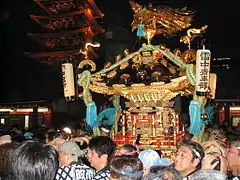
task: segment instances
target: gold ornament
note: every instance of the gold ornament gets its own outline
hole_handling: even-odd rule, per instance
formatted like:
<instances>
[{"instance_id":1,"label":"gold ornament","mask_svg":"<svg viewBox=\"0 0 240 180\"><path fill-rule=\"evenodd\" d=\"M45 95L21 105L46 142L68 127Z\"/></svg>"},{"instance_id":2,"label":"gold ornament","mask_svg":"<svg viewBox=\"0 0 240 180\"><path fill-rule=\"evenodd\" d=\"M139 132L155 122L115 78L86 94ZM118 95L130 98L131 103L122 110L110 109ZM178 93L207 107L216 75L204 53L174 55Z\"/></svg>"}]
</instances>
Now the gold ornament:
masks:
<instances>
[{"instance_id":1,"label":"gold ornament","mask_svg":"<svg viewBox=\"0 0 240 180\"><path fill-rule=\"evenodd\" d=\"M88 60L87 59L89 58L89 53L88 55L89 51L88 47L100 47L100 44L98 43L93 43L95 44L91 43L86 43L84 49L80 49L79 52L80 53L84 55L84 59Z\"/></svg>"},{"instance_id":2,"label":"gold ornament","mask_svg":"<svg viewBox=\"0 0 240 180\"><path fill-rule=\"evenodd\" d=\"M92 60L88 59L89 60L84 60L79 63L78 68L80 69L84 67L86 65L90 65L91 67L90 71L95 71L96 69L96 65Z\"/></svg>"},{"instance_id":3,"label":"gold ornament","mask_svg":"<svg viewBox=\"0 0 240 180\"><path fill-rule=\"evenodd\" d=\"M107 74L107 78L112 78L118 73L114 70L112 71Z\"/></svg>"},{"instance_id":4,"label":"gold ornament","mask_svg":"<svg viewBox=\"0 0 240 180\"><path fill-rule=\"evenodd\" d=\"M200 28L201 29L192 28L187 30L187 35L183 36L180 38L180 42L182 42L186 44L188 44L190 50L190 45L192 40L196 37L202 35L200 34L204 33L208 26L206 25Z\"/></svg>"},{"instance_id":5,"label":"gold ornament","mask_svg":"<svg viewBox=\"0 0 240 180\"><path fill-rule=\"evenodd\" d=\"M208 115L206 114L201 114L201 119L205 120L208 119Z\"/></svg>"},{"instance_id":6,"label":"gold ornament","mask_svg":"<svg viewBox=\"0 0 240 180\"><path fill-rule=\"evenodd\" d=\"M185 63L191 63L196 61L196 50L192 49L187 49L189 50L185 50L182 55L182 58Z\"/></svg>"},{"instance_id":7,"label":"gold ornament","mask_svg":"<svg viewBox=\"0 0 240 180\"><path fill-rule=\"evenodd\" d=\"M181 53L182 54L180 49L176 48L175 48L173 52L175 53L173 54L179 57L181 57Z\"/></svg>"},{"instance_id":8,"label":"gold ornament","mask_svg":"<svg viewBox=\"0 0 240 180\"><path fill-rule=\"evenodd\" d=\"M179 76L186 76L186 72L185 68L180 68L179 72Z\"/></svg>"},{"instance_id":9,"label":"gold ornament","mask_svg":"<svg viewBox=\"0 0 240 180\"><path fill-rule=\"evenodd\" d=\"M124 52L125 56L128 56L130 53L128 49L125 49Z\"/></svg>"},{"instance_id":10,"label":"gold ornament","mask_svg":"<svg viewBox=\"0 0 240 180\"><path fill-rule=\"evenodd\" d=\"M129 66L129 64L130 63L126 62L120 65L120 69L122 70Z\"/></svg>"},{"instance_id":11,"label":"gold ornament","mask_svg":"<svg viewBox=\"0 0 240 180\"><path fill-rule=\"evenodd\" d=\"M168 68L168 69L170 73L175 74L176 74L176 72L175 68L171 67Z\"/></svg>"},{"instance_id":12,"label":"gold ornament","mask_svg":"<svg viewBox=\"0 0 240 180\"><path fill-rule=\"evenodd\" d=\"M134 63L132 66L133 69L139 70L141 66L141 64L139 63Z\"/></svg>"},{"instance_id":13,"label":"gold ornament","mask_svg":"<svg viewBox=\"0 0 240 180\"><path fill-rule=\"evenodd\" d=\"M160 10L155 10L151 8L147 8L132 1L130 1L131 6L134 12L134 15L132 25L132 30L136 30L142 22L145 33L146 32L146 36L154 35L155 34L162 34L165 36L169 37L173 36L176 32L184 29L190 26L191 24L193 14L192 11L185 9L187 8L179 9L168 8ZM149 31L149 35L147 33ZM144 37L147 38L149 37Z\"/></svg>"},{"instance_id":14,"label":"gold ornament","mask_svg":"<svg viewBox=\"0 0 240 180\"><path fill-rule=\"evenodd\" d=\"M111 67L112 63L111 62L107 62L104 64L104 68L107 69L110 67Z\"/></svg>"},{"instance_id":15,"label":"gold ornament","mask_svg":"<svg viewBox=\"0 0 240 180\"><path fill-rule=\"evenodd\" d=\"M120 54L115 57L116 62L120 61L121 59L121 55Z\"/></svg>"},{"instance_id":16,"label":"gold ornament","mask_svg":"<svg viewBox=\"0 0 240 180\"><path fill-rule=\"evenodd\" d=\"M168 65L168 61L167 60L162 58L160 61L161 64L165 67L169 66Z\"/></svg>"},{"instance_id":17,"label":"gold ornament","mask_svg":"<svg viewBox=\"0 0 240 180\"><path fill-rule=\"evenodd\" d=\"M152 69L153 70L156 65L156 64L157 63L151 62L147 64L146 67L147 68Z\"/></svg>"},{"instance_id":18,"label":"gold ornament","mask_svg":"<svg viewBox=\"0 0 240 180\"><path fill-rule=\"evenodd\" d=\"M147 75L147 71L145 70L142 70L138 71L136 75L138 75L136 76L142 80L146 80L145 79Z\"/></svg>"},{"instance_id":19,"label":"gold ornament","mask_svg":"<svg viewBox=\"0 0 240 180\"><path fill-rule=\"evenodd\" d=\"M130 75L128 74L122 74L120 77L120 79L124 81L125 84L127 84L130 79Z\"/></svg>"},{"instance_id":20,"label":"gold ornament","mask_svg":"<svg viewBox=\"0 0 240 180\"><path fill-rule=\"evenodd\" d=\"M159 81L160 79L160 77L162 73L160 71L156 71L152 73L151 76L154 80Z\"/></svg>"},{"instance_id":21,"label":"gold ornament","mask_svg":"<svg viewBox=\"0 0 240 180\"><path fill-rule=\"evenodd\" d=\"M153 57L156 61L157 60L163 57L163 55L158 51L153 51Z\"/></svg>"}]
</instances>

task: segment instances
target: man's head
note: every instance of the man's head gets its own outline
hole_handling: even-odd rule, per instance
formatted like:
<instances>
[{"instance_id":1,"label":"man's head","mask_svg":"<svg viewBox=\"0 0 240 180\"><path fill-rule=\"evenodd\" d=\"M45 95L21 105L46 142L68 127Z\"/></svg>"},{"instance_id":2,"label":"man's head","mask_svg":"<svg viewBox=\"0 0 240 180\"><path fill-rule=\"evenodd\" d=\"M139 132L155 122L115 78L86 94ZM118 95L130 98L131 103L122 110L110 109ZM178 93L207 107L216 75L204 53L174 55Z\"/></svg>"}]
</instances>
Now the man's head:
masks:
<instances>
[{"instance_id":1,"label":"man's head","mask_svg":"<svg viewBox=\"0 0 240 180\"><path fill-rule=\"evenodd\" d=\"M141 161L142 162L144 167L150 167L148 168L155 166L165 166L170 165L172 164L165 159L161 158L160 157L160 156L157 151L149 149L144 149L146 150L141 151L138 156Z\"/></svg>"},{"instance_id":2,"label":"man's head","mask_svg":"<svg viewBox=\"0 0 240 180\"><path fill-rule=\"evenodd\" d=\"M121 156L117 156L113 157L110 163L110 178L111 180L118 179L138 180L140 180L143 174L143 166L141 162L136 156L127 155L123 155Z\"/></svg>"},{"instance_id":3,"label":"man's head","mask_svg":"<svg viewBox=\"0 0 240 180\"><path fill-rule=\"evenodd\" d=\"M115 155L119 155L117 156L123 155L127 155L138 156L139 152L139 151L138 147L131 144L125 144L118 149L120 150L117 150Z\"/></svg>"},{"instance_id":4,"label":"man's head","mask_svg":"<svg viewBox=\"0 0 240 180\"><path fill-rule=\"evenodd\" d=\"M51 145L54 146L55 149L58 150L59 146L65 142L65 141L70 139L71 138L69 134L63 131L59 131L61 132L53 132L49 133L46 137L46 142Z\"/></svg>"},{"instance_id":5,"label":"man's head","mask_svg":"<svg viewBox=\"0 0 240 180\"><path fill-rule=\"evenodd\" d=\"M12 155L15 148L16 150L17 144L13 143L6 143L2 145L0 145L0 177L9 175L9 174L11 171L11 167Z\"/></svg>"},{"instance_id":6,"label":"man's head","mask_svg":"<svg viewBox=\"0 0 240 180\"><path fill-rule=\"evenodd\" d=\"M240 140L238 145L238 142L233 143L230 148L228 152L227 158L228 162L228 168L232 171L233 175L239 175L240 173Z\"/></svg>"},{"instance_id":7,"label":"man's head","mask_svg":"<svg viewBox=\"0 0 240 180\"><path fill-rule=\"evenodd\" d=\"M175 157L175 168L183 175L181 176L185 176L197 169L201 168L201 161L204 156L204 152L203 149L200 144L197 143L192 141L184 141L179 147Z\"/></svg>"},{"instance_id":8,"label":"man's head","mask_svg":"<svg viewBox=\"0 0 240 180\"><path fill-rule=\"evenodd\" d=\"M77 144L76 142L72 141L65 141L64 143L60 145L58 150L59 154L59 160L60 164L65 165L63 166L67 166L69 165L73 162L77 162L78 161L78 157L81 156L82 152L80 148Z\"/></svg>"},{"instance_id":9,"label":"man's head","mask_svg":"<svg viewBox=\"0 0 240 180\"><path fill-rule=\"evenodd\" d=\"M111 158L114 154L116 148L116 144L114 142L110 137L104 136L97 136L93 138L92 138L89 143L88 158L88 159L92 166L98 170L100 170L104 168L107 165Z\"/></svg>"},{"instance_id":10,"label":"man's head","mask_svg":"<svg viewBox=\"0 0 240 180\"><path fill-rule=\"evenodd\" d=\"M49 145L45 145L39 142L31 141L26 141L14 151L13 155L12 164L12 168L13 172L16 177L17 180L51 180L54 178L56 171L58 167L58 155L56 151L53 147Z\"/></svg>"}]
</instances>

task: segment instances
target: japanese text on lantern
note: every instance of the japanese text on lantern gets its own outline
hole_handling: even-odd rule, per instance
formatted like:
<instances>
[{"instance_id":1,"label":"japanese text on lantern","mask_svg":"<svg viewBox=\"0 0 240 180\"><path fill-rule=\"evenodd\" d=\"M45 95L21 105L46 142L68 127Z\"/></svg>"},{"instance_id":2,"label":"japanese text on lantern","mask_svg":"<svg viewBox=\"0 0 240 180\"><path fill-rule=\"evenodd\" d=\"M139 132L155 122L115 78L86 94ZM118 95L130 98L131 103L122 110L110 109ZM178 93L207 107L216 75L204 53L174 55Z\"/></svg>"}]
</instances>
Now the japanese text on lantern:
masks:
<instances>
[{"instance_id":1,"label":"japanese text on lantern","mask_svg":"<svg viewBox=\"0 0 240 180\"><path fill-rule=\"evenodd\" d=\"M211 54L210 50L208 50L202 49L204 50L199 50L197 51L196 66L196 91L202 93L206 93L208 89L209 83L210 65Z\"/></svg>"},{"instance_id":2,"label":"japanese text on lantern","mask_svg":"<svg viewBox=\"0 0 240 180\"><path fill-rule=\"evenodd\" d=\"M73 65L70 63L65 63L63 64L62 65L62 76L63 80L64 94L65 97L72 96L76 95L75 94L74 79L73 69Z\"/></svg>"}]
</instances>

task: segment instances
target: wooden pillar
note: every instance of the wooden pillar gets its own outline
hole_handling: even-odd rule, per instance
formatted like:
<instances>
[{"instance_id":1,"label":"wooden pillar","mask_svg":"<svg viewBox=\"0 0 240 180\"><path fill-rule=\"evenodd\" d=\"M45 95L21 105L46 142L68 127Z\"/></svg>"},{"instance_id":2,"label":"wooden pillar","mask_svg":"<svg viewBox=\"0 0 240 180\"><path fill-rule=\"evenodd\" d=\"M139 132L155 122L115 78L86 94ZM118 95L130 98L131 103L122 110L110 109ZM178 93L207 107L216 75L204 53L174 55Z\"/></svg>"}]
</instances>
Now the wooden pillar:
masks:
<instances>
[{"instance_id":1,"label":"wooden pillar","mask_svg":"<svg viewBox=\"0 0 240 180\"><path fill-rule=\"evenodd\" d=\"M33 109L31 121L30 124L31 122L31 128L35 129L36 128L37 130L38 126L38 107L39 106L35 105L34 104Z\"/></svg>"},{"instance_id":2,"label":"wooden pillar","mask_svg":"<svg viewBox=\"0 0 240 180\"><path fill-rule=\"evenodd\" d=\"M226 120L231 127L232 125L232 124L230 116L230 105L229 104L225 104L224 108L225 112L224 110L225 116L225 122Z\"/></svg>"}]
</instances>

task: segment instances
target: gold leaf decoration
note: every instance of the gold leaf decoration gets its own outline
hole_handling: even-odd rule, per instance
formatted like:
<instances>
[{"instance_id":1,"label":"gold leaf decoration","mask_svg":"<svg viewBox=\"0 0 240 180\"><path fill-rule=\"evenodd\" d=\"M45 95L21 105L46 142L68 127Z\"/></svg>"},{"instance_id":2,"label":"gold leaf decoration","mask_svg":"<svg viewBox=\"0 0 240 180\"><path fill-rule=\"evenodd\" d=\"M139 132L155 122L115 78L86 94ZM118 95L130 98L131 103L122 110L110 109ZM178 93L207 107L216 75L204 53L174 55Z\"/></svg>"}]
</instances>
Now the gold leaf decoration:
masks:
<instances>
[{"instance_id":1,"label":"gold leaf decoration","mask_svg":"<svg viewBox=\"0 0 240 180\"><path fill-rule=\"evenodd\" d=\"M192 49L188 49L184 51L182 55L182 58L185 63L188 63L195 62L196 58L196 50Z\"/></svg>"},{"instance_id":2,"label":"gold leaf decoration","mask_svg":"<svg viewBox=\"0 0 240 180\"><path fill-rule=\"evenodd\" d=\"M104 66L105 69L109 68L112 64L112 63L108 61L108 62L105 63Z\"/></svg>"},{"instance_id":3,"label":"gold leaf decoration","mask_svg":"<svg viewBox=\"0 0 240 180\"><path fill-rule=\"evenodd\" d=\"M162 58L160 61L161 64L165 67L169 66L168 65L168 61L167 60Z\"/></svg>"},{"instance_id":4,"label":"gold leaf decoration","mask_svg":"<svg viewBox=\"0 0 240 180\"><path fill-rule=\"evenodd\" d=\"M116 76L117 73L116 70L114 70L112 71L107 74L107 78L114 78L112 77Z\"/></svg>"},{"instance_id":5,"label":"gold leaf decoration","mask_svg":"<svg viewBox=\"0 0 240 180\"><path fill-rule=\"evenodd\" d=\"M79 63L78 68L80 69L87 65L90 65L91 67L90 71L95 71L96 69L96 65L92 60L88 59L86 60L84 60Z\"/></svg>"},{"instance_id":6,"label":"gold leaf decoration","mask_svg":"<svg viewBox=\"0 0 240 180\"><path fill-rule=\"evenodd\" d=\"M130 65L128 64L130 63L126 62L120 65L120 69L122 70L128 67Z\"/></svg>"},{"instance_id":7,"label":"gold leaf decoration","mask_svg":"<svg viewBox=\"0 0 240 180\"><path fill-rule=\"evenodd\" d=\"M154 80L159 81L162 73L160 71L156 71L152 73L151 76Z\"/></svg>"},{"instance_id":8,"label":"gold leaf decoration","mask_svg":"<svg viewBox=\"0 0 240 180\"><path fill-rule=\"evenodd\" d=\"M157 34L162 34L165 36L169 37L173 36L176 32L184 29L190 26L192 21L193 13L192 11L185 9L187 8L178 9L168 8L155 10L151 8L147 8L135 2L131 1L130 2L131 6L134 12L134 15L132 25L132 30L134 30L138 28L141 23L143 24L144 31L147 32L151 31Z\"/></svg>"}]
</instances>

